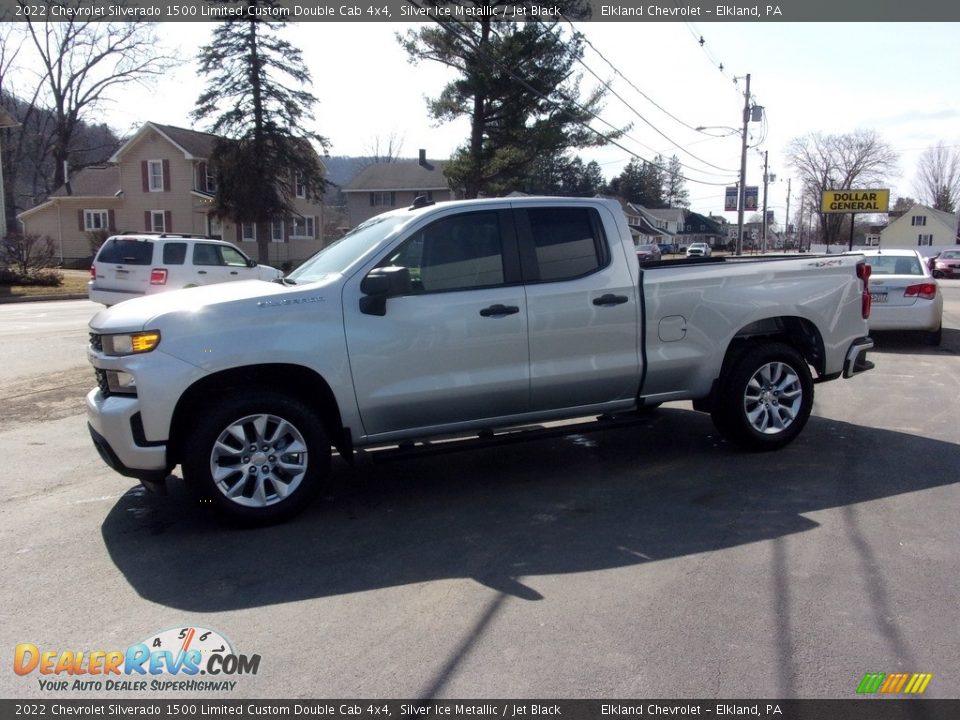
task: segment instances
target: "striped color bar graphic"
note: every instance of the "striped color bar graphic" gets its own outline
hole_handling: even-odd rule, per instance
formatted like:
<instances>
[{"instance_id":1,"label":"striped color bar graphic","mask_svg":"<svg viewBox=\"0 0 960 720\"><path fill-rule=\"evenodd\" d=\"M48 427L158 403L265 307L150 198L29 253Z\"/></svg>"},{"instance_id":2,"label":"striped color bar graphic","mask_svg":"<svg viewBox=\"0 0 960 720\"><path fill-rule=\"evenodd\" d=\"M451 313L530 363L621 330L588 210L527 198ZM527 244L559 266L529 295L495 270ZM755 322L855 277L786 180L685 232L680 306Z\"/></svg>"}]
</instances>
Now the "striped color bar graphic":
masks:
<instances>
[{"instance_id":1,"label":"striped color bar graphic","mask_svg":"<svg viewBox=\"0 0 960 720\"><path fill-rule=\"evenodd\" d=\"M932 673L889 673L877 672L875 673L866 673L855 691L860 694L872 694L876 693L891 694L922 694L932 678Z\"/></svg>"}]
</instances>

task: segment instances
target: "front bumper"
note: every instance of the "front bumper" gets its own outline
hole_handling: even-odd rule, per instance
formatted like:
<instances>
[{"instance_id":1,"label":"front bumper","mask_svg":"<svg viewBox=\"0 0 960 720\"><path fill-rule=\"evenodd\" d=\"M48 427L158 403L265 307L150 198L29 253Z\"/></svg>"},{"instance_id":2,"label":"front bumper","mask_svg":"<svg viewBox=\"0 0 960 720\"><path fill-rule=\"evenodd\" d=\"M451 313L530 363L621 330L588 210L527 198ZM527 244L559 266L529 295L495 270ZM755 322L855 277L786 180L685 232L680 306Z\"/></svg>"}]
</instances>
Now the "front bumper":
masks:
<instances>
[{"instance_id":1,"label":"front bumper","mask_svg":"<svg viewBox=\"0 0 960 720\"><path fill-rule=\"evenodd\" d=\"M118 396L104 397L99 389L93 389L86 396L88 427L94 444L105 463L120 474L142 480L156 480L164 478L172 468L168 465L166 442L149 442L144 438L137 399Z\"/></svg>"}]
</instances>

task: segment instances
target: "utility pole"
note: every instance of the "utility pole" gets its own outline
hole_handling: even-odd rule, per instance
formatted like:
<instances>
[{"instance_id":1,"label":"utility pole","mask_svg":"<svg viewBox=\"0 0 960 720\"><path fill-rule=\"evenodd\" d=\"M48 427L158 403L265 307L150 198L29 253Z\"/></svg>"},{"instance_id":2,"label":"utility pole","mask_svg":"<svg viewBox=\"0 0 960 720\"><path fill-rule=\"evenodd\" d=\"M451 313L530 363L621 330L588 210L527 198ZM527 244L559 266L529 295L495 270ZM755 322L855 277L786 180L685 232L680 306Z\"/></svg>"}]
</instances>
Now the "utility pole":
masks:
<instances>
[{"instance_id":1,"label":"utility pole","mask_svg":"<svg viewBox=\"0 0 960 720\"><path fill-rule=\"evenodd\" d=\"M743 248L743 233L746 177L748 124L750 119L750 75L748 72L746 79L745 99L743 112L741 162L738 205L738 230L735 254L741 257Z\"/></svg>"},{"instance_id":2,"label":"utility pole","mask_svg":"<svg viewBox=\"0 0 960 720\"><path fill-rule=\"evenodd\" d=\"M804 219L804 191L802 188L800 200L800 207L798 225L799 234L798 237L798 248L800 252L803 252L803 241Z\"/></svg>"},{"instance_id":3,"label":"utility pole","mask_svg":"<svg viewBox=\"0 0 960 720\"><path fill-rule=\"evenodd\" d=\"M766 253L767 249L767 204L768 182L769 177L768 172L768 151L764 151L764 172L763 176L764 188L764 196L763 198L761 242L762 253Z\"/></svg>"},{"instance_id":4,"label":"utility pole","mask_svg":"<svg viewBox=\"0 0 960 720\"><path fill-rule=\"evenodd\" d=\"M789 228L790 206L791 178L788 178L788 189L786 201L786 218L784 227L785 245L789 244L790 236Z\"/></svg>"}]
</instances>

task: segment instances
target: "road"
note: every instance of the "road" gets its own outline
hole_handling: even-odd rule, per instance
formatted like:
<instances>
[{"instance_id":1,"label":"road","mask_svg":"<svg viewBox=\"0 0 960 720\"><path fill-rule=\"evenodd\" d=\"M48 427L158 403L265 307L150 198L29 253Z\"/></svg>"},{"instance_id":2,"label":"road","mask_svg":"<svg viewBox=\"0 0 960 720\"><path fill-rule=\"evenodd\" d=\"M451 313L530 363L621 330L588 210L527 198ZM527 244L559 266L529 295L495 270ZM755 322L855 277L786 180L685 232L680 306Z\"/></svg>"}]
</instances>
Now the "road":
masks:
<instances>
[{"instance_id":1,"label":"road","mask_svg":"<svg viewBox=\"0 0 960 720\"><path fill-rule=\"evenodd\" d=\"M259 674L243 677L226 697L504 698L851 697L866 671L933 672L927 697L960 697L958 486L960 430L960 281L947 281L944 345L931 349L904 335L879 336L875 370L855 379L818 385L814 415L801 437L784 451L760 455L737 452L716 436L709 419L682 403L666 405L637 426L587 431L581 427L535 441L347 466L338 462L330 490L304 515L281 527L244 531L222 525L175 480L166 498L150 496L103 466L86 436L81 399L93 379L84 357L85 322L97 308L86 302L0 306L0 386L6 391L0 441L10 465L2 477L0 541L5 549L0 597L0 646L9 657L20 642L48 649L120 650L168 628L195 626L219 630L240 653L261 655ZM36 673L25 677L0 672L0 697L102 697L105 692L43 692Z\"/></svg>"}]
</instances>

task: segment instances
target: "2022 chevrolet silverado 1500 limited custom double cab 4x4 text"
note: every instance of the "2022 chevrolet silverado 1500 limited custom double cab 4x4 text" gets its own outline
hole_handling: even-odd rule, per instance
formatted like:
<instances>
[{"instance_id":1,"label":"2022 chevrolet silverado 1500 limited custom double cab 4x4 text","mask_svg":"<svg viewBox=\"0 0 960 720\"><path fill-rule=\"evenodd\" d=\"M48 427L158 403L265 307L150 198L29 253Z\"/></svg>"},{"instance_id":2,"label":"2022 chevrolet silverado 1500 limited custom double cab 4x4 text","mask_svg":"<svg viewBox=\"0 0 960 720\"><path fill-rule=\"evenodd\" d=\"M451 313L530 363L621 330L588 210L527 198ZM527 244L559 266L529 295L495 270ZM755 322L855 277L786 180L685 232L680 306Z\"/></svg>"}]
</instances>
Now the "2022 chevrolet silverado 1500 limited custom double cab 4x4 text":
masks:
<instances>
[{"instance_id":1,"label":"2022 chevrolet silverado 1500 limited custom double cab 4x4 text","mask_svg":"<svg viewBox=\"0 0 960 720\"><path fill-rule=\"evenodd\" d=\"M130 300L93 317L89 354L99 385L86 396L91 435L105 462L121 473L153 484L177 466L225 513L249 521L275 521L302 509L330 471L331 445L348 459L355 448L540 421L615 413L672 400L691 399L730 441L748 449L776 449L790 442L805 426L813 403L813 376L825 381L868 369L869 269L856 255L740 261L684 260L641 267L619 204L601 199L521 198L422 204L376 216L316 255L279 284L250 280Z\"/></svg>"}]
</instances>

